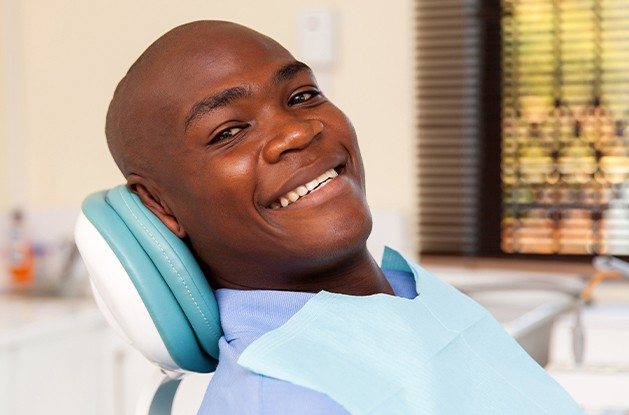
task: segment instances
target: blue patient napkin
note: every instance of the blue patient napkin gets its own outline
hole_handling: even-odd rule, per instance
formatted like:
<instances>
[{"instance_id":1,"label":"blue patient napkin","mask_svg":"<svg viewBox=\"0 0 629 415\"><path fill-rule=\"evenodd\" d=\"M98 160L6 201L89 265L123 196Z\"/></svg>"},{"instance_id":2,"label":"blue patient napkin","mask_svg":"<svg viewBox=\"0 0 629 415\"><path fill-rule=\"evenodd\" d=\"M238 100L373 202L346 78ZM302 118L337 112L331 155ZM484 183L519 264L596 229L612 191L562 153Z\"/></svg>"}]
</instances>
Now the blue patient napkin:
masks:
<instances>
[{"instance_id":1,"label":"blue patient napkin","mask_svg":"<svg viewBox=\"0 0 629 415\"><path fill-rule=\"evenodd\" d=\"M386 249L384 263L392 269L413 273L419 295L413 300L381 294L369 296L352 296L323 292L316 295L284 325L264 335L247 347L238 360L239 364L257 373L291 382L326 394L354 414L583 414L578 405L504 330L491 314L471 299L416 265L409 262L396 252Z\"/></svg>"}]
</instances>

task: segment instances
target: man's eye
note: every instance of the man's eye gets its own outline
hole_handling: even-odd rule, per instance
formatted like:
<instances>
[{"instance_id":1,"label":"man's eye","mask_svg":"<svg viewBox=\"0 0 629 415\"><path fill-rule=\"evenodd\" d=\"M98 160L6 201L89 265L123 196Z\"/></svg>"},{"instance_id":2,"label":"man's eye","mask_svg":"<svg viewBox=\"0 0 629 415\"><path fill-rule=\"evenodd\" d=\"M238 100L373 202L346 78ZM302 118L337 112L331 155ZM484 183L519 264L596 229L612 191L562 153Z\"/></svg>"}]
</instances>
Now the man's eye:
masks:
<instances>
[{"instance_id":1,"label":"man's eye","mask_svg":"<svg viewBox=\"0 0 629 415\"><path fill-rule=\"evenodd\" d=\"M223 130L218 133L211 139L210 143L216 143L225 139L228 139L234 136L244 129L244 127L230 127L230 128Z\"/></svg>"},{"instance_id":2,"label":"man's eye","mask_svg":"<svg viewBox=\"0 0 629 415\"><path fill-rule=\"evenodd\" d=\"M320 91L314 90L308 90L310 91L306 91L296 94L290 98L289 102L289 106L297 105L304 102L308 101L315 97L319 96L321 94Z\"/></svg>"}]
</instances>

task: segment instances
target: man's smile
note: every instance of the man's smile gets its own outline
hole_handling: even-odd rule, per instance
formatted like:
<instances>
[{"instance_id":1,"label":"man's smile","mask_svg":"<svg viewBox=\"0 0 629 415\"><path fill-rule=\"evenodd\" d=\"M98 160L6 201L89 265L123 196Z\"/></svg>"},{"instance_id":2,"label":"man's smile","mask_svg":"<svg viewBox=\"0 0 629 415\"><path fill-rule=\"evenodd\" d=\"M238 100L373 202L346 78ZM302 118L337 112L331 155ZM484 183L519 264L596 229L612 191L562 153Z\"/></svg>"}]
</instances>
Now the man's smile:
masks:
<instances>
[{"instance_id":1,"label":"man's smile","mask_svg":"<svg viewBox=\"0 0 629 415\"><path fill-rule=\"evenodd\" d=\"M301 185L279 198L279 200L271 204L270 208L274 210L284 208L300 200L304 197L309 195L325 186L339 175L335 169L329 169L311 181L303 185Z\"/></svg>"},{"instance_id":2,"label":"man's smile","mask_svg":"<svg viewBox=\"0 0 629 415\"><path fill-rule=\"evenodd\" d=\"M298 169L285 181L280 185L278 190L274 192L270 198L264 198L268 201L264 204L267 209L278 210L283 209L299 201L301 206L306 197L310 198L313 193L318 191L323 187L335 179L345 171L345 167L347 160L346 156L337 155L325 157L314 163Z\"/></svg>"}]
</instances>

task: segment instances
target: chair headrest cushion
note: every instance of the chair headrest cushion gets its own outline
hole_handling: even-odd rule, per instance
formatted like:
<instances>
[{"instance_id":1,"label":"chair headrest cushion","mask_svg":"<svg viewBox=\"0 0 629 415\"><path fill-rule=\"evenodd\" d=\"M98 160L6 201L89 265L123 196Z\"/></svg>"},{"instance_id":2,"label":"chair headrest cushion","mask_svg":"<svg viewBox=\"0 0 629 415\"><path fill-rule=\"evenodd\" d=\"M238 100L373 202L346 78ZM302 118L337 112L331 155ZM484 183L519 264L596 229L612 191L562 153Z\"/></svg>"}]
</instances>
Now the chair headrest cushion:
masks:
<instances>
[{"instance_id":1,"label":"chair headrest cushion","mask_svg":"<svg viewBox=\"0 0 629 415\"><path fill-rule=\"evenodd\" d=\"M107 243L126 272L149 315L168 353L179 368L186 371L209 372L215 369L218 356L218 341L222 334L217 304L212 291L196 260L185 243L174 234L125 186L118 186L112 189L90 195L82 204L82 213ZM77 243L88 268L94 289L98 291L99 302L115 302L117 298L125 298L128 294L112 292L104 293L100 290L119 290L121 286L103 283L96 280L108 277L106 272L99 271L89 266L90 256L83 245L89 245L91 238L80 235L80 230L88 227L78 225L76 231ZM100 304L106 306L116 321L138 318L134 315L114 315L122 310L114 304ZM124 333L125 337L133 339L138 333ZM118 323L119 329L128 325ZM132 341L137 348L139 343Z\"/></svg>"}]
</instances>

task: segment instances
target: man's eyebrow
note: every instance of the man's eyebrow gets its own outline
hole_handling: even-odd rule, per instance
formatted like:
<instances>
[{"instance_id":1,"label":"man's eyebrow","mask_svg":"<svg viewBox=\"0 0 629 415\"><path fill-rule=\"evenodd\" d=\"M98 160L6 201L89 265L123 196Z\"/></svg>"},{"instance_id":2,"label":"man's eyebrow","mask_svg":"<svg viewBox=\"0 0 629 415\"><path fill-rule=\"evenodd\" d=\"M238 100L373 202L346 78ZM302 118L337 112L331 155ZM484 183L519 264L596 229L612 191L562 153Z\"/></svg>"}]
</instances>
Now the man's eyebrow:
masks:
<instances>
[{"instance_id":1,"label":"man's eyebrow","mask_svg":"<svg viewBox=\"0 0 629 415\"><path fill-rule=\"evenodd\" d=\"M239 86L226 89L216 94L209 96L194 104L189 111L185 121L185 130L187 130L196 119L217 109L225 106L235 101L252 95L251 89L243 86ZM275 83L287 81L293 78L299 73L303 71L313 72L309 66L302 62L295 60L284 65L277 70L272 78Z\"/></svg>"},{"instance_id":2,"label":"man's eyebrow","mask_svg":"<svg viewBox=\"0 0 629 415\"><path fill-rule=\"evenodd\" d=\"M185 129L186 131L194 120L219 108L226 106L235 101L252 95L251 89L241 86L237 86L226 89L216 94L209 96L194 104L189 111L185 121Z\"/></svg>"},{"instance_id":3,"label":"man's eyebrow","mask_svg":"<svg viewBox=\"0 0 629 415\"><path fill-rule=\"evenodd\" d=\"M285 81L287 81L295 77L299 72L303 71L307 71L312 72L311 68L303 62L297 61L292 61L278 69L275 74L273 79L275 83L279 83Z\"/></svg>"}]
</instances>

